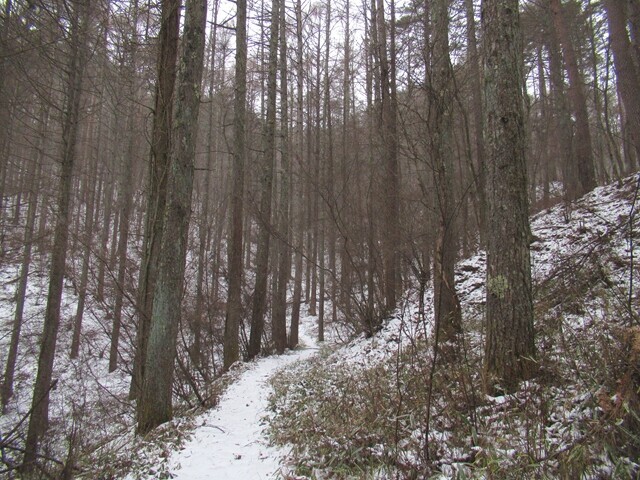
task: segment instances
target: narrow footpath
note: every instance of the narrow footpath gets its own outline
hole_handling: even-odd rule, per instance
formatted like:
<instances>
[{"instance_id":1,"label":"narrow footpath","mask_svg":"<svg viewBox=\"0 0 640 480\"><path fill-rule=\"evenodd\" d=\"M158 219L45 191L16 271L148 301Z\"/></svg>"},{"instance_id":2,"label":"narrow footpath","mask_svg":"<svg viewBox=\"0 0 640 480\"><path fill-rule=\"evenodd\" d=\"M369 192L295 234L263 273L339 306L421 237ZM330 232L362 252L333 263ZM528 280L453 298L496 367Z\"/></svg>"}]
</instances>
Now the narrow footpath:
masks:
<instances>
[{"instance_id":1,"label":"narrow footpath","mask_svg":"<svg viewBox=\"0 0 640 480\"><path fill-rule=\"evenodd\" d=\"M201 415L197 420L198 427L184 449L174 452L169 459L169 469L174 479L187 480L245 480L274 479L279 472L284 452L267 444L262 419L267 413L267 401L271 388L268 381L278 370L297 361L308 359L316 353L318 347L315 337L311 332L315 326L316 317L305 317L300 324L300 343L303 348L280 355L259 359L232 384L223 395L218 406Z\"/></svg>"}]
</instances>

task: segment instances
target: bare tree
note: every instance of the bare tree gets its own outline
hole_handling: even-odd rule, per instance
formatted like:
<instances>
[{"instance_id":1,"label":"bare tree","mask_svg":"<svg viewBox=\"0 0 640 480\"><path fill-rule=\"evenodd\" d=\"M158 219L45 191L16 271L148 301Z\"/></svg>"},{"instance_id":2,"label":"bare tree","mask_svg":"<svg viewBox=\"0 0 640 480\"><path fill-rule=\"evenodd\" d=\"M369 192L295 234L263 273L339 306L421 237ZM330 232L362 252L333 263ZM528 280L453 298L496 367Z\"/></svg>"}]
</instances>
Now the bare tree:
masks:
<instances>
[{"instance_id":1,"label":"bare tree","mask_svg":"<svg viewBox=\"0 0 640 480\"><path fill-rule=\"evenodd\" d=\"M276 159L275 138L276 116L278 52L279 16L280 0L273 0L271 10L271 20L269 44L268 63L266 119L264 125L263 138L264 152L260 168L260 205L258 211L258 243L256 257L256 281L254 291L248 357L253 358L260 352L262 336L264 329L264 318L267 301L267 288L269 268L269 256L271 232L272 200L274 163Z\"/></svg>"},{"instance_id":2,"label":"bare tree","mask_svg":"<svg viewBox=\"0 0 640 480\"><path fill-rule=\"evenodd\" d=\"M232 190L229 245L228 297L224 337L224 370L228 368L239 359L239 345L238 336L242 313L242 272L244 204L244 168L246 153L246 122L247 32L246 28L247 16L247 5L246 0L237 0L236 33L236 58L234 88L233 155Z\"/></svg>"},{"instance_id":3,"label":"bare tree","mask_svg":"<svg viewBox=\"0 0 640 480\"><path fill-rule=\"evenodd\" d=\"M279 208L277 216L278 220L278 230L280 237L278 245L277 270L272 306L272 335L275 348L277 353L283 353L287 345L286 323L287 303L287 290L291 269L290 228L290 190L289 127L289 117L287 56L286 15L285 2L283 0L279 10L280 33L279 37L280 55L280 135L281 139L280 156L280 189Z\"/></svg>"},{"instance_id":4,"label":"bare tree","mask_svg":"<svg viewBox=\"0 0 640 480\"><path fill-rule=\"evenodd\" d=\"M13 393L15 371L18 349L23 321L23 316L30 268L39 190L41 164L44 153L44 144L50 109L46 101L40 107L39 129L37 141L34 150L33 158L30 163L28 175L31 179L28 195L28 202L27 219L23 239L24 243L22 260L16 294L16 303L10 341L1 394L2 408L4 412Z\"/></svg>"},{"instance_id":5,"label":"bare tree","mask_svg":"<svg viewBox=\"0 0 640 480\"><path fill-rule=\"evenodd\" d=\"M438 213L438 230L436 241L434 264L434 294L436 326L444 341L452 341L461 330L461 311L455 288L455 267L458 239L456 224L456 210L453 193L453 163L452 152L454 84L453 71L449 54L449 0L431 2L432 28L431 67L428 71L427 82L429 105L429 126L430 150L433 166L436 206Z\"/></svg>"},{"instance_id":6,"label":"bare tree","mask_svg":"<svg viewBox=\"0 0 640 480\"><path fill-rule=\"evenodd\" d=\"M71 210L71 194L73 169L76 157L76 145L80 115L80 103L83 73L86 62L85 48L89 5L83 0L75 0L68 3L69 19L69 45L66 83L65 88L66 99L63 117L62 146L56 222L51 259L51 265L42 339L38 361L38 369L34 387L32 403L32 412L30 416L22 468L22 472L26 474L34 470L41 438L48 425L49 395L52 385L52 378L57 339L60 322L60 311L67 251Z\"/></svg>"},{"instance_id":7,"label":"bare tree","mask_svg":"<svg viewBox=\"0 0 640 480\"><path fill-rule=\"evenodd\" d=\"M572 108L572 112L575 118L575 171L568 172L568 178L565 178L568 198L573 200L596 187L596 181L592 145L584 87L584 82L578 68L576 52L570 35L566 17L560 0L549 0L550 9L553 15L553 21L561 46L569 81L569 88L568 92Z\"/></svg>"}]
</instances>

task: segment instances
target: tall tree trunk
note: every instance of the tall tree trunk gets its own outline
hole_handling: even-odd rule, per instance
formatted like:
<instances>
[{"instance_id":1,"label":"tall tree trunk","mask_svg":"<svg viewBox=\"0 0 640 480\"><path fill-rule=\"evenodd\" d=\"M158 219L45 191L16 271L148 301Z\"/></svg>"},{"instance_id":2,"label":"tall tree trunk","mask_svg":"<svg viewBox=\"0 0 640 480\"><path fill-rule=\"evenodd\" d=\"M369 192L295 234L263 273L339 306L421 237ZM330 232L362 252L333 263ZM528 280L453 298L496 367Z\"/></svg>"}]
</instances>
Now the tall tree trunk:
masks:
<instances>
[{"instance_id":1,"label":"tall tree trunk","mask_svg":"<svg viewBox=\"0 0 640 480\"><path fill-rule=\"evenodd\" d=\"M300 308L302 292L304 229L305 223L304 219L305 207L304 202L298 201L298 223L295 244L294 289L293 293L290 329L288 340L289 348L295 348L299 341L299 330ZM303 76L303 59L302 16L301 0L296 0L295 10L296 22L296 79L297 83L296 128L297 144L296 149L297 162L302 170L304 152L304 129L303 118L304 108L303 97L304 93ZM299 193L300 199L304 198L304 184L301 184Z\"/></svg>"},{"instance_id":2,"label":"tall tree trunk","mask_svg":"<svg viewBox=\"0 0 640 480\"><path fill-rule=\"evenodd\" d=\"M172 396L173 374L176 351L176 341L181 315L181 308L192 198L193 181L205 44L206 0L187 0L176 103L176 110L172 141L169 186L169 195L162 237L162 259L159 266L153 308L143 384L138 409L138 432L144 433L172 418Z\"/></svg>"},{"instance_id":3,"label":"tall tree trunk","mask_svg":"<svg viewBox=\"0 0 640 480\"><path fill-rule=\"evenodd\" d=\"M468 60L470 64L471 97L471 105L474 125L473 128L477 168L477 178L475 179L478 198L479 222L479 230L481 242L483 246L485 242L486 204L486 172L485 151L483 131L482 81L482 77L480 65L481 59L477 47L476 27L473 0L465 0L465 6L467 33Z\"/></svg>"},{"instance_id":4,"label":"tall tree trunk","mask_svg":"<svg viewBox=\"0 0 640 480\"><path fill-rule=\"evenodd\" d=\"M349 151L348 145L349 141L348 135L350 123L350 108L351 98L350 94L351 84L351 53L350 20L350 0L345 1L345 38L344 43L342 109L342 146L340 170L341 182L339 205L341 218L351 218L351 201L352 197L349 193L348 177ZM350 286L351 268L349 253L349 239L345 222L341 220L340 259L340 303L346 317L351 317L351 312Z\"/></svg>"},{"instance_id":5,"label":"tall tree trunk","mask_svg":"<svg viewBox=\"0 0 640 480\"><path fill-rule=\"evenodd\" d=\"M552 115L552 127L549 139L552 143L551 151L559 151L559 163L552 165L556 173L559 166L566 187L565 191L568 197L568 192L574 190L576 186L570 186L569 183L576 180L574 169L575 162L572 156L571 139L571 120L566 96L561 54L558 37L551 18L549 18L550 33L547 44L550 82L550 95ZM554 178L558 177L554 174Z\"/></svg>"},{"instance_id":6,"label":"tall tree trunk","mask_svg":"<svg viewBox=\"0 0 640 480\"><path fill-rule=\"evenodd\" d=\"M137 294L138 326L136 334L136 348L131 387L131 393L134 398L138 398L143 381L147 347L157 274L160 257L161 242L165 213L171 144L171 135L179 28L179 23L181 0L162 0L157 67L157 83L155 91L155 103L150 158L148 173L148 191L143 248Z\"/></svg>"},{"instance_id":7,"label":"tall tree trunk","mask_svg":"<svg viewBox=\"0 0 640 480\"><path fill-rule=\"evenodd\" d=\"M132 175L134 160L136 141L134 132L135 128L136 111L135 94L136 96L135 52L131 52L129 76L131 82L130 89L131 102L127 122L127 146L122 165L122 172L118 197L119 219L119 237L117 245L117 284L115 290L115 298L109 360L109 372L113 372L117 368L118 360L120 331L122 323L122 315L126 276L127 256L130 227L130 220L134 188Z\"/></svg>"},{"instance_id":8,"label":"tall tree trunk","mask_svg":"<svg viewBox=\"0 0 640 480\"><path fill-rule=\"evenodd\" d=\"M455 289L455 267L458 241L453 194L453 165L452 150L454 84L452 67L449 55L449 0L439 0L431 3L432 26L433 32L431 58L429 97L431 156L433 163L434 184L436 192L436 201L438 212L438 231L436 239L436 246L434 272L434 294L436 327L444 341L453 341L461 329L461 309Z\"/></svg>"},{"instance_id":9,"label":"tall tree trunk","mask_svg":"<svg viewBox=\"0 0 640 480\"><path fill-rule=\"evenodd\" d=\"M394 90L392 86L395 81L393 64L395 63L394 53L389 60L387 49L387 29L384 12L384 0L377 0L376 21L373 26L377 34L377 41L373 40L377 50L377 57L379 64L381 99L381 132L383 147L384 226L385 230L382 240L383 248L384 295L386 311L392 311L396 306L398 266L398 246L400 241L399 228L399 169L397 155L397 110ZM395 52L395 47L391 41L391 52ZM390 28L395 29L393 23Z\"/></svg>"},{"instance_id":10,"label":"tall tree trunk","mask_svg":"<svg viewBox=\"0 0 640 480\"><path fill-rule=\"evenodd\" d=\"M264 154L260 171L261 192L260 207L258 213L258 244L256 256L256 281L254 291L248 357L252 358L259 354L264 328L264 317L266 308L269 265L273 180L274 166L276 158L275 139L276 106L277 94L277 75L279 20L279 0L272 0L268 64L267 93L267 106L266 119L263 136L264 140Z\"/></svg>"},{"instance_id":11,"label":"tall tree trunk","mask_svg":"<svg viewBox=\"0 0 640 480\"><path fill-rule=\"evenodd\" d=\"M102 178L103 184L107 184L103 189L104 194L103 205L104 203L101 235L100 240L100 248L97 281L97 291L96 296L99 301L104 301L105 278L105 274L108 263L109 251L109 234L111 230L111 217L112 217L114 182L109 164L104 164L102 170Z\"/></svg>"},{"instance_id":12,"label":"tall tree trunk","mask_svg":"<svg viewBox=\"0 0 640 480\"><path fill-rule=\"evenodd\" d=\"M204 323L204 313L205 297L204 286L205 270L208 270L207 252L210 243L209 239L211 224L210 217L210 195L212 171L214 162L214 157L213 153L217 144L214 133L215 109L213 101L216 72L217 28L217 20L220 0L214 0L213 11L213 25L210 35L210 53L208 95L209 106L208 125L206 144L206 169L203 188L203 197L201 201L201 210L198 222L198 264L196 282L196 302L192 325L194 337L193 344L190 349L191 358L196 368L202 372L206 380L208 376L205 369L202 369L202 331ZM217 279L217 273L212 278Z\"/></svg>"},{"instance_id":13,"label":"tall tree trunk","mask_svg":"<svg viewBox=\"0 0 640 480\"><path fill-rule=\"evenodd\" d=\"M280 242L278 250L277 275L276 286L272 308L272 335L275 348L278 354L282 354L287 346L286 321L288 283L291 269L291 250L289 246L292 238L289 234L290 222L290 188L289 181L290 175L289 150L289 113L287 68L286 23L285 5L283 0L280 10L280 37L279 41L280 47L280 108L281 114L280 118L282 142L281 146L280 193L280 203L278 223L278 231L280 235Z\"/></svg>"},{"instance_id":14,"label":"tall tree trunk","mask_svg":"<svg viewBox=\"0 0 640 480\"><path fill-rule=\"evenodd\" d=\"M627 165L627 173L632 171L640 165L640 72L634 63L632 46L627 33L627 19L623 2L619 0L605 0L604 4L606 9L609 28L609 32L614 59L614 65L618 87L624 108L626 118L622 119L627 125L635 155L635 162ZM634 155L628 157L633 160Z\"/></svg>"},{"instance_id":15,"label":"tall tree trunk","mask_svg":"<svg viewBox=\"0 0 640 480\"><path fill-rule=\"evenodd\" d=\"M87 292L89 268L92 254L94 221L95 217L94 213L96 196L97 168L98 160L89 155L90 167L86 183L87 197L84 219L84 225L82 263L80 281L78 288L78 302L73 325L72 341L70 353L70 359L76 359L79 353L81 329L85 306ZM100 153L101 130L98 126L98 147L96 150ZM90 143L92 143L92 135L90 134L87 143L86 151L88 152ZM91 125L89 128L94 129Z\"/></svg>"},{"instance_id":16,"label":"tall tree trunk","mask_svg":"<svg viewBox=\"0 0 640 480\"><path fill-rule=\"evenodd\" d=\"M2 410L4 412L13 393L15 370L22 325L28 279L31 262L31 257L39 192L40 174L42 158L45 154L43 149L49 118L49 106L45 103L41 108L38 137L33 158L29 165L28 177L30 178L30 185L28 193L28 201L27 220L23 237L24 243L22 260L16 295L16 306L12 328L1 394Z\"/></svg>"},{"instance_id":17,"label":"tall tree trunk","mask_svg":"<svg viewBox=\"0 0 640 480\"><path fill-rule=\"evenodd\" d=\"M246 140L245 127L246 119L247 33L246 29L247 15L247 0L237 0L236 33L236 55L234 89L233 152L233 174L231 200L231 207L229 249L228 295L224 337L224 370L228 368L239 359L239 345L238 336L242 313L242 286L243 250L244 166L246 154Z\"/></svg>"},{"instance_id":18,"label":"tall tree trunk","mask_svg":"<svg viewBox=\"0 0 640 480\"><path fill-rule=\"evenodd\" d=\"M570 34L568 26L560 0L548 0L552 14L554 26L562 47L563 56L569 80L569 88L568 92L576 124L574 141L575 149L575 172L576 178L565 178L565 182L569 182L568 191L568 200L574 200L595 188L596 180L591 138L586 100L584 89L584 83L578 68L576 53Z\"/></svg>"},{"instance_id":19,"label":"tall tree trunk","mask_svg":"<svg viewBox=\"0 0 640 480\"><path fill-rule=\"evenodd\" d=\"M70 47L68 61L65 110L63 114L62 149L57 208L57 216L52 251L49 284L43 330L38 361L38 369L33 392L32 411L29 421L22 468L24 475L34 471L40 439L48 425L49 393L52 387L52 377L57 338L60 322L60 312L66 261L71 207L71 187L80 112L80 101L85 60L83 49L86 42L87 14L88 5L81 1L70 3Z\"/></svg>"},{"instance_id":20,"label":"tall tree trunk","mask_svg":"<svg viewBox=\"0 0 640 480\"><path fill-rule=\"evenodd\" d=\"M522 81L523 55L517 0L482 0L482 19L484 48L486 115L486 134L489 174L487 240L487 295L486 300L485 389L492 393L498 384L508 391L513 391L521 380L529 378L535 373L535 350L533 326L533 310L529 246L530 238L525 152L525 142Z\"/></svg>"}]
</instances>

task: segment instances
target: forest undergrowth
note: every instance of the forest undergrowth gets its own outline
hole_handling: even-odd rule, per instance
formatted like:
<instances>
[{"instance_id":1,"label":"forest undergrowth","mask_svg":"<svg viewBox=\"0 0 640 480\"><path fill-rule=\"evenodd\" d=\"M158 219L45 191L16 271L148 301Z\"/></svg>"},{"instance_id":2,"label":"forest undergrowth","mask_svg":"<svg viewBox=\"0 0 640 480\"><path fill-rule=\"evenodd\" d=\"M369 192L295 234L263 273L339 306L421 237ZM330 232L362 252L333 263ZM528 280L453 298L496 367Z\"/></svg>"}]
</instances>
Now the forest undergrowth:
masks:
<instances>
[{"instance_id":1,"label":"forest undergrowth","mask_svg":"<svg viewBox=\"0 0 640 480\"><path fill-rule=\"evenodd\" d=\"M570 207L560 204L539 214L532 219L535 322L537 346L538 376L522 384L516 392L493 397L482 393L484 264L483 253L458 264L457 285L463 308L464 330L454 345L434 345L431 307L433 298L426 298L427 312L418 312L416 292L408 292L402 307L374 338L359 337L344 347L326 350L323 355L274 377L269 430L274 443L291 446L287 466L289 479L360 478L483 478L506 479L552 478L636 478L640 471L640 336L637 256L640 233L633 218L638 179L632 177L616 185L600 188Z\"/></svg>"}]
</instances>

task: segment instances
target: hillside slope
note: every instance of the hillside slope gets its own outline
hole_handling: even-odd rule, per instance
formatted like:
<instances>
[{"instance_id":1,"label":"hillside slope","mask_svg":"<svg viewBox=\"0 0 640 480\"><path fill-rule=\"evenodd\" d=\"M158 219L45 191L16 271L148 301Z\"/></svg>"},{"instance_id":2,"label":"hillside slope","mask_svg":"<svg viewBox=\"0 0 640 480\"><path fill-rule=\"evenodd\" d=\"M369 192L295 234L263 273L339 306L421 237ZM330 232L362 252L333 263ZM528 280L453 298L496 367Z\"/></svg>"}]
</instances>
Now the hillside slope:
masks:
<instances>
[{"instance_id":1,"label":"hillside slope","mask_svg":"<svg viewBox=\"0 0 640 480\"><path fill-rule=\"evenodd\" d=\"M631 177L619 183L599 188L570 206L559 204L532 217L532 259L539 375L512 395L493 397L482 395L484 256L483 252L458 264L456 282L464 313L464 333L456 347L456 361L434 363L432 292L427 292L425 316L418 313L416 293L411 291L395 317L385 321L382 331L371 338L359 337L346 346L275 378L270 433L276 443L293 445L288 464L294 478L602 478L635 478L639 471L640 435L640 405L638 398L640 371L639 283L640 227L635 213L640 177Z\"/></svg>"},{"instance_id":2,"label":"hillside slope","mask_svg":"<svg viewBox=\"0 0 640 480\"><path fill-rule=\"evenodd\" d=\"M143 438L136 437L134 404L127 399L129 352L123 352L122 368L107 374L110 322L108 302L89 301L80 357L70 361L71 324L78 299L72 281L65 284L63 318L55 366L58 388L52 392L51 424L53 441L45 443L43 453L58 461L73 463L78 478L207 478L215 471L227 478L283 476L290 478L566 478L633 478L639 473L640 411L637 390L640 383L639 287L640 227L635 213L639 176L597 189L568 208L561 203L532 217L532 256L539 376L511 396L487 397L481 391L484 291L484 253L460 262L455 276L464 314L464 329L453 363L434 362L432 290L426 290L424 312L420 312L416 290L407 291L394 317L385 320L381 331L369 338L361 336L343 345L329 343L319 351L308 349L245 365L206 388L208 412L179 403L176 419ZM47 280L46 255L36 255L30 277L14 399L0 421L0 433L5 473L20 462L19 448L29 407ZM10 335L19 252L18 247L0 273L0 361L4 365ZM315 317L303 320L309 347ZM340 324L326 327L340 331Z\"/></svg>"}]
</instances>

